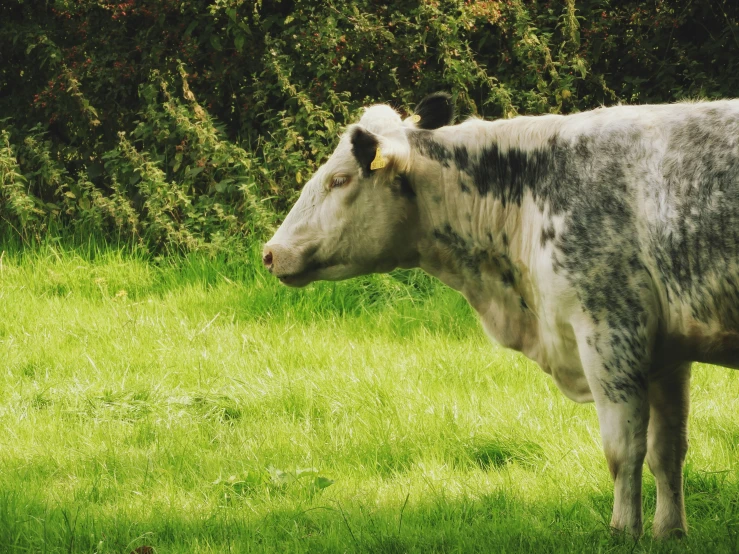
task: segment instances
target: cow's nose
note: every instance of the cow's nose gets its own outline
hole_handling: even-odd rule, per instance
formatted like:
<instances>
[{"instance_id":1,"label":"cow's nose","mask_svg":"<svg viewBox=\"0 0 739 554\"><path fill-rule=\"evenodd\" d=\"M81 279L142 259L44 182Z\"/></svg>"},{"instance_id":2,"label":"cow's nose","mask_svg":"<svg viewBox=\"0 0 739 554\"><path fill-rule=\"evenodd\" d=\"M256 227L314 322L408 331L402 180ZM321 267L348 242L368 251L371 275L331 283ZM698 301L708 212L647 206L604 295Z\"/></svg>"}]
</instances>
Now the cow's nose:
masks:
<instances>
[{"instance_id":1,"label":"cow's nose","mask_svg":"<svg viewBox=\"0 0 739 554\"><path fill-rule=\"evenodd\" d=\"M266 250L263 255L263 262L265 266L270 270L273 263L273 255L271 250Z\"/></svg>"}]
</instances>

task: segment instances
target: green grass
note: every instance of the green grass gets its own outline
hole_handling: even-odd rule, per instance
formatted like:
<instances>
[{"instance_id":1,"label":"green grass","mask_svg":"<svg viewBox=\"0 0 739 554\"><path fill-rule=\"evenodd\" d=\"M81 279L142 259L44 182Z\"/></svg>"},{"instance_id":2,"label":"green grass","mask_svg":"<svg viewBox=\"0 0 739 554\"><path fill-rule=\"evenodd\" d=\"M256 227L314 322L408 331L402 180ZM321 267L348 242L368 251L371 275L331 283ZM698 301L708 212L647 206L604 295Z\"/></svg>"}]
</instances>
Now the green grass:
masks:
<instances>
[{"instance_id":1,"label":"green grass","mask_svg":"<svg viewBox=\"0 0 739 554\"><path fill-rule=\"evenodd\" d=\"M681 542L653 542L649 532L655 497L653 478L645 476L646 536L638 543L608 533L613 490L601 449L594 407L569 402L533 362L489 343L460 296L416 272L316 285L297 291L280 286L250 260L190 258L153 262L131 250L45 247L26 252L13 248L0 258L0 552L130 552L147 545L159 552L673 552L735 552L739 551L739 372L697 365L692 386L691 445L685 477L690 536Z\"/></svg>"}]
</instances>

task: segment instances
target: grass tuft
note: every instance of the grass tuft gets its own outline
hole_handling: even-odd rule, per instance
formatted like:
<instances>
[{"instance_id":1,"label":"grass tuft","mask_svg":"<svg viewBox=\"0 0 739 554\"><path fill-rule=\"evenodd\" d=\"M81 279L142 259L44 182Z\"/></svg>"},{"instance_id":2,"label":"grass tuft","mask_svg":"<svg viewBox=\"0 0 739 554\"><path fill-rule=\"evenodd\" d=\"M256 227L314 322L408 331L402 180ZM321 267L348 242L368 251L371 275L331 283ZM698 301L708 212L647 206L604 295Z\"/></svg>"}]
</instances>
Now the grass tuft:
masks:
<instances>
[{"instance_id":1,"label":"grass tuft","mask_svg":"<svg viewBox=\"0 0 739 554\"><path fill-rule=\"evenodd\" d=\"M541 462L543 457L543 449L536 443L525 441L520 442L492 437L476 437L462 443L463 451L465 458L475 465L484 470L499 468L509 463L515 462L523 465L536 466Z\"/></svg>"}]
</instances>

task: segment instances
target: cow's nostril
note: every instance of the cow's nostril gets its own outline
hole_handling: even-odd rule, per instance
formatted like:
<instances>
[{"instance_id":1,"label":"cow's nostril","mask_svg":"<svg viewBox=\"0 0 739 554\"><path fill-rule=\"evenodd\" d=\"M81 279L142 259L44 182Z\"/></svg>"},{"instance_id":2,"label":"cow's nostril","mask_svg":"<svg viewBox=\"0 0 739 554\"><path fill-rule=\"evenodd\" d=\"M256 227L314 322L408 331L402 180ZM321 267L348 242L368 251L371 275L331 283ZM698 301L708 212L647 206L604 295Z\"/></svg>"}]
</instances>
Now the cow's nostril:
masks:
<instances>
[{"instance_id":1,"label":"cow's nostril","mask_svg":"<svg viewBox=\"0 0 739 554\"><path fill-rule=\"evenodd\" d=\"M273 256L271 251L264 254L263 258L263 262L265 266L269 266L272 265L273 261Z\"/></svg>"}]
</instances>

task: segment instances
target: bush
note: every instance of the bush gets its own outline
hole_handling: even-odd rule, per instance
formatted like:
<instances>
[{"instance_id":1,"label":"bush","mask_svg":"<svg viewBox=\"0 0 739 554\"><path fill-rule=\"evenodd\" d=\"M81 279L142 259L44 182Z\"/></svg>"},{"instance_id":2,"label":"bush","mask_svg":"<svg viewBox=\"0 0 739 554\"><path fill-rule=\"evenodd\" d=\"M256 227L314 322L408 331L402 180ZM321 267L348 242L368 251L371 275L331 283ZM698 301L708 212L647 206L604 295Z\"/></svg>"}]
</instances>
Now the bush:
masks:
<instances>
[{"instance_id":1,"label":"bush","mask_svg":"<svg viewBox=\"0 0 739 554\"><path fill-rule=\"evenodd\" d=\"M56 0L41 4L27 0L10 0L0 5L0 50L4 59L0 67L0 130L0 223L4 231L33 242L53 230L133 240L153 251L235 248L261 235L296 196L302 184L333 149L339 133L363 105L383 100L405 112L426 93L441 89L452 91L460 114L506 118L521 113L566 113L618 102L666 102L688 97L731 97L738 90L739 6L727 0L709 2L584 0L555 2L404 0L390 5L368 0L338 5L297 0L267 3L238 0Z\"/></svg>"}]
</instances>

